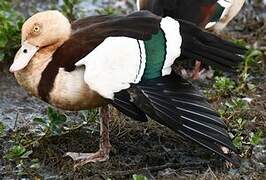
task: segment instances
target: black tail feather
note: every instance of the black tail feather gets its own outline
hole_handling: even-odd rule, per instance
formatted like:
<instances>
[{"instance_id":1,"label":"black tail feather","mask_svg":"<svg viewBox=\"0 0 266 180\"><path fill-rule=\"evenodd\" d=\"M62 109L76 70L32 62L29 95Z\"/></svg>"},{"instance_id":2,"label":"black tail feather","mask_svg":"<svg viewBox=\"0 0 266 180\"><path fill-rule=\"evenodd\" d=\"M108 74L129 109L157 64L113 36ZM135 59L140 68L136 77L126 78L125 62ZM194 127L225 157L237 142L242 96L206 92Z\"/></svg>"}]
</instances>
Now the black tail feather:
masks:
<instances>
[{"instance_id":1,"label":"black tail feather","mask_svg":"<svg viewBox=\"0 0 266 180\"><path fill-rule=\"evenodd\" d=\"M205 32L200 29L194 25L190 23L185 21L179 20L180 24L180 32L182 37L182 41L181 50L182 55L188 58L193 58L202 59L204 64L210 65L216 68L220 69L224 71L234 71L239 63L243 62L243 57L248 49L246 49L238 46L230 42L224 40L210 33Z\"/></svg>"},{"instance_id":2,"label":"black tail feather","mask_svg":"<svg viewBox=\"0 0 266 180\"><path fill-rule=\"evenodd\" d=\"M186 33L192 35L204 44L207 44L214 47L218 48L223 49L232 53L240 54L244 54L246 52L246 48L240 47L233 43L222 39L213 34L210 33L202 30L197 27L197 26L190 22L182 20L178 20L180 24L180 28L181 34Z\"/></svg>"}]
</instances>

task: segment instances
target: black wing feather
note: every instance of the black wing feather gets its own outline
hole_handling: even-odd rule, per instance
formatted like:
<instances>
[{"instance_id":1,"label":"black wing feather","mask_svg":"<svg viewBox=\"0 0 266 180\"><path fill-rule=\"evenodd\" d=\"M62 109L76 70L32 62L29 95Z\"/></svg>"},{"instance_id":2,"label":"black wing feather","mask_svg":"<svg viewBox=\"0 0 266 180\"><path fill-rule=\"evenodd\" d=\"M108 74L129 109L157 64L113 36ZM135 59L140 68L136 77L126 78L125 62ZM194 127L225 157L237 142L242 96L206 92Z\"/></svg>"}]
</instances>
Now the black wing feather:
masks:
<instances>
[{"instance_id":1,"label":"black wing feather","mask_svg":"<svg viewBox=\"0 0 266 180\"><path fill-rule=\"evenodd\" d=\"M126 90L125 90L118 93L116 94L113 100L111 100L107 99L107 103L108 102L114 106L117 109L124 114L133 119L139 121L143 122L147 122L148 120L144 112L139 109L135 104L130 101L130 96Z\"/></svg>"},{"instance_id":2,"label":"black wing feather","mask_svg":"<svg viewBox=\"0 0 266 180\"><path fill-rule=\"evenodd\" d=\"M142 82L131 87L128 91L130 95L130 102L134 103L138 108L153 119L180 134L200 144L227 159L236 165L238 165L238 159L233 155L236 150L229 137L224 123L217 114L212 110L204 97L189 83L176 75L171 75ZM224 153L221 147L225 147L231 150L229 154ZM118 97L119 93L115 96Z\"/></svg>"},{"instance_id":3,"label":"black wing feather","mask_svg":"<svg viewBox=\"0 0 266 180\"><path fill-rule=\"evenodd\" d=\"M149 93L146 89L142 87L142 89L145 93L147 98L150 102L150 103L156 111L157 116L158 115L165 120L173 121L173 120L177 121L177 117L181 119L180 124L181 122L181 126L185 126L186 128L190 128L194 129L194 131L198 133L202 131L205 132L201 134L201 135L218 142L224 145L224 146L228 146L227 144L231 143L230 139L228 139L228 135L226 131L221 127L210 121L205 118L202 118L202 116L197 116L194 121L198 121L200 123L195 123L188 119L191 119L195 116L192 116L188 113L184 113L179 109L180 105L175 103L171 101L169 96L162 99L161 97L157 97L149 94ZM206 116L209 114L202 112L201 108L191 112L197 112ZM223 132L224 133L217 134L217 132ZM213 132L213 129L217 129L218 130ZM183 107L181 108L186 110L185 107L180 106ZM167 94L164 95L167 96Z\"/></svg>"}]
</instances>

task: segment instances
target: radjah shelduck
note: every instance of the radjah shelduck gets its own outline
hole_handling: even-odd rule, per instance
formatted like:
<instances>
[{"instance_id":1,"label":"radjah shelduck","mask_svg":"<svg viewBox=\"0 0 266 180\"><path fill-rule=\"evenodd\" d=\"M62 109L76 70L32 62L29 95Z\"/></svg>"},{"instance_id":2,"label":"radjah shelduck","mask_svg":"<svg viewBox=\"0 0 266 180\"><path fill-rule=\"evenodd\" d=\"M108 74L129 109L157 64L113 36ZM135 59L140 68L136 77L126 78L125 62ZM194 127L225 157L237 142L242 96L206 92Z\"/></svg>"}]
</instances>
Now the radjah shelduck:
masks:
<instances>
[{"instance_id":1,"label":"radjah shelduck","mask_svg":"<svg viewBox=\"0 0 266 180\"><path fill-rule=\"evenodd\" d=\"M218 33L227 26L227 25L238 13L241 9L245 2L245 0L137 0L137 5L139 10L148 10L152 12L157 15L164 17L169 16L176 19L181 19L189 21L194 23L199 26L204 28L209 29Z\"/></svg>"},{"instance_id":2,"label":"radjah shelduck","mask_svg":"<svg viewBox=\"0 0 266 180\"><path fill-rule=\"evenodd\" d=\"M111 147L109 140L108 126L110 117L108 105L112 105L127 116L139 121L148 121L148 117L171 129L177 133L211 150L236 165L239 163L235 148L228 135L225 123L211 107L201 93L190 83L174 73L171 66L178 57L183 56L190 58L203 58L207 63L223 70L233 70L238 63L242 61L242 56L247 50L219 38L209 33L204 32L189 22L173 19L169 17L162 18L147 11L141 11L125 16L95 16L82 19L70 23L67 18L57 11L46 11L35 14L26 21L22 28L22 46L16 55L10 71L14 73L18 83L31 94L56 107L67 110L80 110L101 107L101 138L99 151L95 153L66 153L75 160L75 167L83 165L89 162L103 161L108 158Z\"/></svg>"},{"instance_id":3,"label":"radjah shelduck","mask_svg":"<svg viewBox=\"0 0 266 180\"><path fill-rule=\"evenodd\" d=\"M211 31L218 33L224 29L227 25L238 13L241 9L245 2L245 0L137 0L137 5L139 10L148 10L160 16L164 17L168 16L177 19L181 19L189 21L193 23L202 28L205 28ZM201 61L196 61L193 75L193 79L200 79L200 71Z\"/></svg>"}]
</instances>

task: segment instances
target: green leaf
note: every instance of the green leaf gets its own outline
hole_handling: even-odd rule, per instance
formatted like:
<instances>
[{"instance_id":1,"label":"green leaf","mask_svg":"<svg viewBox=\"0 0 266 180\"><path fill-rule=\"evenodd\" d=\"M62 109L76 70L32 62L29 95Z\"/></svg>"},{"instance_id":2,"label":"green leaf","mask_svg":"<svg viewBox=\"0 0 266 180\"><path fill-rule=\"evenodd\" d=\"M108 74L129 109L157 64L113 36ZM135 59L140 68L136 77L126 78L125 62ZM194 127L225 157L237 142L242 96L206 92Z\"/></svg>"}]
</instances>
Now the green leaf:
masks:
<instances>
[{"instance_id":1,"label":"green leaf","mask_svg":"<svg viewBox=\"0 0 266 180\"><path fill-rule=\"evenodd\" d=\"M243 144L242 143L243 137L242 139L241 135L238 135L234 137L233 142L233 144L237 147L235 148L241 149Z\"/></svg>"},{"instance_id":2,"label":"green leaf","mask_svg":"<svg viewBox=\"0 0 266 180\"><path fill-rule=\"evenodd\" d=\"M133 176L133 180L148 180L148 178L147 177L142 175L138 175L134 174Z\"/></svg>"},{"instance_id":3,"label":"green leaf","mask_svg":"<svg viewBox=\"0 0 266 180\"><path fill-rule=\"evenodd\" d=\"M70 6L71 4L70 0L64 0L65 7L66 6Z\"/></svg>"},{"instance_id":4,"label":"green leaf","mask_svg":"<svg viewBox=\"0 0 266 180\"><path fill-rule=\"evenodd\" d=\"M237 127L239 131L244 129L245 126L247 121L242 119L243 118L239 118L235 120L237 123Z\"/></svg>"},{"instance_id":5,"label":"green leaf","mask_svg":"<svg viewBox=\"0 0 266 180\"><path fill-rule=\"evenodd\" d=\"M247 42L243 39L237 39L232 42L239 46L245 48L247 44Z\"/></svg>"},{"instance_id":6,"label":"green leaf","mask_svg":"<svg viewBox=\"0 0 266 180\"><path fill-rule=\"evenodd\" d=\"M233 90L235 89L236 85L234 81L233 81L229 78L223 76L221 77L215 77L215 81L214 85L213 85L217 92L222 96L226 96L232 93Z\"/></svg>"},{"instance_id":7,"label":"green leaf","mask_svg":"<svg viewBox=\"0 0 266 180\"><path fill-rule=\"evenodd\" d=\"M52 124L57 125L61 125L67 121L67 117L63 114L61 114L55 111L53 108L49 107L48 108L48 117L51 123Z\"/></svg>"},{"instance_id":8,"label":"green leaf","mask_svg":"<svg viewBox=\"0 0 266 180\"><path fill-rule=\"evenodd\" d=\"M67 121L67 117L66 116L62 114L58 114L57 118L55 119L54 119L53 123L56 125L61 125Z\"/></svg>"},{"instance_id":9,"label":"green leaf","mask_svg":"<svg viewBox=\"0 0 266 180\"><path fill-rule=\"evenodd\" d=\"M255 146L256 145L258 145L262 142L263 138L263 132L261 130L257 130L254 134L253 131L251 134L250 132L250 136L249 140L250 138L250 143Z\"/></svg>"},{"instance_id":10,"label":"green leaf","mask_svg":"<svg viewBox=\"0 0 266 180\"><path fill-rule=\"evenodd\" d=\"M21 157L26 151L26 150L23 146L19 145L18 145L11 147L8 151L4 157L5 159L9 160L13 160Z\"/></svg>"},{"instance_id":11,"label":"green leaf","mask_svg":"<svg viewBox=\"0 0 266 180\"><path fill-rule=\"evenodd\" d=\"M47 122L48 121L43 118L34 118L33 121L34 123L47 127L49 126L49 123Z\"/></svg>"}]
</instances>

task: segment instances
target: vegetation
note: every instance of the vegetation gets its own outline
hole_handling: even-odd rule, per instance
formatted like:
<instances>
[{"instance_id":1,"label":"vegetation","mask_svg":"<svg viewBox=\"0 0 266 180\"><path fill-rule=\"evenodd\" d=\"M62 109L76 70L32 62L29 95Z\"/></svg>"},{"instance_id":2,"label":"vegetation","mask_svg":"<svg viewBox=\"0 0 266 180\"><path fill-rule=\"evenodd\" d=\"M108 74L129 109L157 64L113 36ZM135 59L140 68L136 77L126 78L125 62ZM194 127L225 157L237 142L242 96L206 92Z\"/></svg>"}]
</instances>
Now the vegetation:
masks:
<instances>
[{"instance_id":1,"label":"vegetation","mask_svg":"<svg viewBox=\"0 0 266 180\"><path fill-rule=\"evenodd\" d=\"M123 10L114 8L112 6L109 6L96 10L96 13L100 15L108 15L123 14L124 13Z\"/></svg>"},{"instance_id":2,"label":"vegetation","mask_svg":"<svg viewBox=\"0 0 266 180\"><path fill-rule=\"evenodd\" d=\"M217 109L220 114L226 121L229 126L230 135L233 140L234 145L240 150L242 156L248 157L254 146L259 144L262 142L263 134L261 129L257 128L250 130L247 129L248 122L251 122L256 119L247 119L246 114L249 109L249 103L241 97L247 97L249 93L256 90L256 86L254 85L252 81L249 77L253 74L258 72L260 68L259 65L262 58L262 52L258 50L252 50L252 49L247 52L243 63L240 67L238 71L239 75L237 79L233 80L226 76L216 76L213 88L209 89L205 91L210 101L215 101L220 102ZM242 40L236 42L238 45L245 46L245 44Z\"/></svg>"},{"instance_id":3,"label":"vegetation","mask_svg":"<svg viewBox=\"0 0 266 180\"><path fill-rule=\"evenodd\" d=\"M24 19L22 15L11 7L10 1L6 0L1 0L0 3L0 61L13 59L15 53L18 49L20 45L20 32Z\"/></svg>"},{"instance_id":4,"label":"vegetation","mask_svg":"<svg viewBox=\"0 0 266 180\"><path fill-rule=\"evenodd\" d=\"M75 7L79 2L80 4L80 0L64 0L64 3L61 8L62 8L62 10L65 14L68 17L72 20L75 20L76 18L76 14L77 12L75 11Z\"/></svg>"},{"instance_id":5,"label":"vegetation","mask_svg":"<svg viewBox=\"0 0 266 180\"><path fill-rule=\"evenodd\" d=\"M227 97L231 95L233 90L235 89L235 85L236 86L234 81L227 77L223 76L216 76L215 78L215 82L213 86L216 92L217 96L222 97Z\"/></svg>"},{"instance_id":6,"label":"vegetation","mask_svg":"<svg viewBox=\"0 0 266 180\"><path fill-rule=\"evenodd\" d=\"M133 176L133 180L148 180L148 178L142 175L138 175L134 174Z\"/></svg>"}]
</instances>

